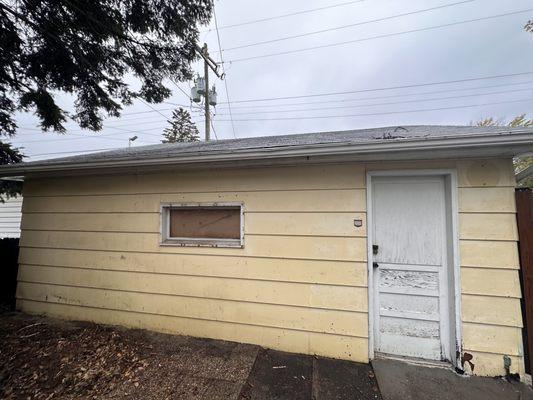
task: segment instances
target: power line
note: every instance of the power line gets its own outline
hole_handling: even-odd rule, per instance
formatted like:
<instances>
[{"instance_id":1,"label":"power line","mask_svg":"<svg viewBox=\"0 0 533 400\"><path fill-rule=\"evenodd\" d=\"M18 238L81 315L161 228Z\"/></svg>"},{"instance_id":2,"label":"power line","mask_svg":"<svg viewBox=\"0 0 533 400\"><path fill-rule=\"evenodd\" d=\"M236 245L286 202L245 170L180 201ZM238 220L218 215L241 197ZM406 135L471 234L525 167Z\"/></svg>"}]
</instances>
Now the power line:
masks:
<instances>
[{"instance_id":1,"label":"power line","mask_svg":"<svg viewBox=\"0 0 533 400\"><path fill-rule=\"evenodd\" d=\"M533 88L526 88L524 89L519 89L493 92L478 94L468 94L464 95L430 98L398 101L394 102L389 102L369 104L363 104L328 107L322 107L302 109L296 109L288 110L284 109L280 110L254 111L236 113L235 115L248 115L259 114L282 113L301 112L316 111L320 111L338 109L355 108L368 107L412 103L416 103L430 101L438 101L472 97L481 96L501 94L516 92L522 92L524 91L533 92ZM217 114L224 116L229 114Z\"/></svg>"},{"instance_id":2,"label":"power line","mask_svg":"<svg viewBox=\"0 0 533 400\"><path fill-rule=\"evenodd\" d=\"M251 109L264 108L277 107L294 106L316 104L343 103L357 101L378 100L382 99L395 98L409 96L417 96L435 94L448 93L460 91L470 90L485 89L520 85L533 83L533 81L526 81L522 82L508 83L502 84L481 86L465 88L451 89L435 91L430 91L415 93L405 93L393 95L382 96L378 96L362 98L341 99L333 100L310 102L287 103L277 104L269 104L257 106L253 105L233 107L235 109ZM477 95L483 95L486 93L480 93ZM225 110L222 106L220 109Z\"/></svg>"},{"instance_id":3,"label":"power line","mask_svg":"<svg viewBox=\"0 0 533 400\"><path fill-rule=\"evenodd\" d=\"M219 27L219 29L226 29L231 28L253 24L288 17L319 11L353 4L362 2L365 0L358 0L354 1L346 2L323 7L305 10L300 11L276 16L259 19L249 21L235 24L227 25ZM214 29L209 29L203 32L209 32Z\"/></svg>"},{"instance_id":4,"label":"power line","mask_svg":"<svg viewBox=\"0 0 533 400\"><path fill-rule=\"evenodd\" d=\"M422 112L436 111L469 108L491 105L507 104L533 101L533 98L529 98L523 99L486 103L483 103L466 105L445 107L421 109L399 111L381 112L372 113L352 114L338 115L299 117L264 118L242 119L234 119L234 121L244 122L245 121L255 122L260 121L276 121L291 120L314 119L346 118L355 117L376 116L383 115L404 114ZM229 120L219 119L220 122L229 122Z\"/></svg>"},{"instance_id":5,"label":"power line","mask_svg":"<svg viewBox=\"0 0 533 400\"><path fill-rule=\"evenodd\" d=\"M188 93L183 89L172 79L169 80L185 95L192 103L192 99ZM186 107L188 106L184 106L182 107Z\"/></svg>"},{"instance_id":6,"label":"power line","mask_svg":"<svg viewBox=\"0 0 533 400\"><path fill-rule=\"evenodd\" d=\"M161 127L153 128L137 129L135 130L119 128L119 127L103 125L103 127L101 128L108 129L113 129L126 133L142 134L155 136L160 137L160 135L149 133L146 131L158 130L162 130L163 128ZM76 130L78 131L72 131L66 134L80 133L84 133L84 131L80 130ZM132 124L133 126L137 126L139 124ZM30 129L28 128L23 128L26 129Z\"/></svg>"},{"instance_id":7,"label":"power line","mask_svg":"<svg viewBox=\"0 0 533 400\"><path fill-rule=\"evenodd\" d=\"M145 114L163 111L170 111L176 108L166 108L157 110L145 111L137 113L129 113L121 115L121 119L112 121L108 121L108 123L124 122L122 116L127 115ZM43 129L22 126L18 128L25 130L33 131L38 132L34 134L44 133ZM108 128L128 126L139 126L139 122L134 124L106 125L103 125L103 128ZM140 120L144 120L147 118L151 118L155 117L150 115L146 117L142 117L126 118L125 120L129 121ZM73 131L69 131L67 126L67 131L66 135L74 134L74 132L85 132L80 130ZM159 120L154 121L147 121L147 123L164 122ZM191 117L199 117L196 115L192 114ZM174 103L166 103L169 104L181 105ZM165 116L165 122L169 117ZM22 132L17 132L18 135Z\"/></svg>"},{"instance_id":8,"label":"power line","mask_svg":"<svg viewBox=\"0 0 533 400\"><path fill-rule=\"evenodd\" d=\"M515 82L509 83L461 88L405 94L401 94L352 99L342 99L313 102L287 103L277 104L269 104L258 106L240 106L239 109L263 107L261 108L274 107L281 107L295 105L322 104L343 102L375 100L411 96L446 93L469 90L485 89L510 86L529 84L533 83L533 81L524 81L522 82ZM447 84L481 80L494 79L505 77L510 77L533 74L533 72L523 72L521 73L500 75L470 78L458 80L446 81L418 84L360 90L347 92L340 92L316 94L296 96L274 98L250 100L239 101L239 102L268 101L281 99L300 98L335 95L352 93L377 91L435 85ZM119 127L130 126L138 126L138 124L125 124L117 126L104 125L103 128L117 129L125 133L141 133L145 131L142 130L132 130L118 129ZM21 126L20 129L41 133L42 129ZM155 110L147 111L121 114L124 115L131 115L151 113L155 112ZM76 131L68 131L67 135L75 135L76 132L85 132L80 130ZM494 94L494 92L490 93L483 93L475 94L480 96ZM157 111L164 111L173 110L173 108L160 109ZM158 136L160 135L144 132L148 135ZM158 127L149 130L163 129ZM103 137L109 135L101 135L97 137ZM180 105L179 104L166 102L170 104ZM294 111L304 111L302 110L291 110ZM153 123L158 121L149 121Z\"/></svg>"},{"instance_id":9,"label":"power line","mask_svg":"<svg viewBox=\"0 0 533 400\"><path fill-rule=\"evenodd\" d=\"M150 111L140 111L136 112L122 113L121 116L128 115L136 115L150 113L158 111L163 111L174 110L174 108L167 108L163 109L154 110L156 109L154 109ZM188 107L188 105L186 105L175 103L164 102L164 103L169 104L176 105L174 106Z\"/></svg>"},{"instance_id":10,"label":"power line","mask_svg":"<svg viewBox=\"0 0 533 400\"><path fill-rule=\"evenodd\" d=\"M372 88L346 91L301 95L277 97L252 99L241 100L233 101L233 104L238 103L244 103L283 100L303 98L321 97L326 96L373 92L391 90L438 85L468 82L501 78L522 76L533 74L533 70L532 71L524 72L478 77L460 79L444 81L429 82L417 84L398 85L385 87ZM223 101L221 104L225 104Z\"/></svg>"},{"instance_id":11,"label":"power line","mask_svg":"<svg viewBox=\"0 0 533 400\"><path fill-rule=\"evenodd\" d=\"M224 79L223 78L224 83L227 102L229 111L230 119L233 120L231 106L227 82L227 76L225 70L223 58L223 54L221 44L220 36L219 32L217 19L216 15L215 6L213 6L213 11L216 30L217 36L218 45L220 52L220 57L221 63ZM232 125L232 130L234 138L236 138L235 127L232 121L231 127Z\"/></svg>"},{"instance_id":12,"label":"power line","mask_svg":"<svg viewBox=\"0 0 533 400\"><path fill-rule=\"evenodd\" d=\"M139 126L139 123L134 123L130 124L124 124L115 126L109 125L103 125L101 129L113 129L121 131L125 133L134 133L143 134L144 130L142 129L131 130L127 129L121 129L122 127L133 126ZM65 133L65 137L68 137L69 135L80 136L75 134L80 133L90 133L85 130L72 130ZM37 135L44 132L42 130L25 127L21 127L22 129L35 131L38 133L30 133L33 135ZM111 135L105 134L100 135L94 137L105 137ZM160 121L147 121L147 123L152 124ZM149 130L155 130L156 128ZM96 132L95 135L99 135ZM151 135L156 135L154 134L148 134ZM158 128L163 129L163 127Z\"/></svg>"},{"instance_id":13,"label":"power line","mask_svg":"<svg viewBox=\"0 0 533 400\"><path fill-rule=\"evenodd\" d=\"M314 46L291 50L254 56L239 58L227 61L229 63L233 63L276 56L285 55L319 49L339 46L378 39L379 39L414 33L460 25L463 24L487 20L524 13L533 11L533 9L528 9L485 17L484 17L433 26L398 32L385 34L358 39L345 41L322 45Z\"/></svg>"},{"instance_id":14,"label":"power line","mask_svg":"<svg viewBox=\"0 0 533 400\"><path fill-rule=\"evenodd\" d=\"M245 48L288 40L298 38L344 29L388 20L403 17L436 10L472 2L477 0L465 0L457 2L424 9L389 16L365 21L320 30L294 35L263 41L250 43L238 46L223 49L223 51L230 51Z\"/></svg>"},{"instance_id":15,"label":"power line","mask_svg":"<svg viewBox=\"0 0 533 400\"><path fill-rule=\"evenodd\" d=\"M156 112L165 118L169 118L167 116L162 113L158 110L153 107L152 105L141 98L139 98L140 101L150 108L155 112Z\"/></svg>"},{"instance_id":16,"label":"power line","mask_svg":"<svg viewBox=\"0 0 533 400\"><path fill-rule=\"evenodd\" d=\"M305 109L285 110L286 109L278 110L256 111L236 113L235 115L254 115L259 114L284 113L318 111L322 111L338 109L369 107L378 106L393 105L431 101L438 101L481 96L503 94L515 92L532 91L533 88L525 88L523 89L516 89L512 90L463 95L420 99L409 100L405 101L391 102L368 104L363 104L343 106L309 108ZM106 137L102 136L91 136L91 138ZM230 114L219 114L219 116L225 116ZM123 126L132 126L130 123ZM122 139L115 139L116 140L124 140ZM159 135L153 134L155 136Z\"/></svg>"}]
</instances>

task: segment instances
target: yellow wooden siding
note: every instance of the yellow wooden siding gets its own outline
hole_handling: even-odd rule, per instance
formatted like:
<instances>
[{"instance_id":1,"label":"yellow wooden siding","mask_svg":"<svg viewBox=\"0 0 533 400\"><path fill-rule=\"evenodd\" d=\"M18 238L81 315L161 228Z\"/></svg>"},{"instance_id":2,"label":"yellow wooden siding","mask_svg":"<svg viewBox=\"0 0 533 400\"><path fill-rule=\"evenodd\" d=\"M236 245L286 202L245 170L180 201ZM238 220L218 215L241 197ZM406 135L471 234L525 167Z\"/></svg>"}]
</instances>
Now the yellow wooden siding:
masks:
<instances>
[{"instance_id":1,"label":"yellow wooden siding","mask_svg":"<svg viewBox=\"0 0 533 400\"><path fill-rule=\"evenodd\" d=\"M459 199L459 211L464 213L468 212L481 213L516 213L516 208L514 191L514 187L485 187L481 188L475 187L463 187L458 189Z\"/></svg>"},{"instance_id":2,"label":"yellow wooden siding","mask_svg":"<svg viewBox=\"0 0 533 400\"><path fill-rule=\"evenodd\" d=\"M460 239L471 240L499 240L518 241L518 236L516 218L515 214L508 213L504 214L486 213L461 213L460 218L459 234Z\"/></svg>"},{"instance_id":3,"label":"yellow wooden siding","mask_svg":"<svg viewBox=\"0 0 533 400\"><path fill-rule=\"evenodd\" d=\"M285 212L281 213L269 212L245 212L246 230L248 234L261 235L288 235L366 237L365 225L359 228L354 227L353 219L365 220L367 214L361 213L320 212L308 213ZM159 234L160 213L147 213L137 214L133 216L129 213L113 213L105 214L83 213L30 213L25 216L22 229L40 231L77 231L151 233Z\"/></svg>"},{"instance_id":4,"label":"yellow wooden siding","mask_svg":"<svg viewBox=\"0 0 533 400\"><path fill-rule=\"evenodd\" d=\"M484 376L502 376L502 354L478 352L470 350L468 353L473 356L474 364L474 369L472 370L469 363L464 363L465 371L469 374ZM510 373L518 373L522 378L524 375L524 365L522 356L509 356L511 360Z\"/></svg>"},{"instance_id":5,"label":"yellow wooden siding","mask_svg":"<svg viewBox=\"0 0 533 400\"><path fill-rule=\"evenodd\" d=\"M271 257L328 260L351 261L366 261L366 239L359 237L334 237L280 236L258 235L246 234L244 248L223 248L160 246L160 237L159 233L105 232L44 231L37 231L25 230L20 241L21 246L28 247L75 249L128 252L132 251L149 253L162 251L175 254L202 254Z\"/></svg>"},{"instance_id":6,"label":"yellow wooden siding","mask_svg":"<svg viewBox=\"0 0 533 400\"><path fill-rule=\"evenodd\" d=\"M510 160L430 161L260 168L28 180L25 184L18 297L20 307L26 311L196 336L238 341L284 350L366 362L368 358L368 338L366 247L366 171L379 169L456 168L459 180L458 198L461 271L463 348L474 355L475 374L503 374L502 354L510 354L517 372L523 364L519 334L522 325L519 302L518 260L512 166ZM161 202L244 202L244 249L175 247L159 245L159 213ZM364 220L361 229L354 226L353 219Z\"/></svg>"},{"instance_id":7,"label":"yellow wooden siding","mask_svg":"<svg viewBox=\"0 0 533 400\"><path fill-rule=\"evenodd\" d=\"M20 264L19 282L43 283L113 290L172 295L187 297L200 297L248 302L255 302L350 311L367 312L367 302L365 298L366 288L362 287L270 281L237 279L218 277L169 275L143 272L117 271L41 266L31 266Z\"/></svg>"},{"instance_id":8,"label":"yellow wooden siding","mask_svg":"<svg viewBox=\"0 0 533 400\"><path fill-rule=\"evenodd\" d=\"M467 371L480 375L504 375L503 356L508 354L512 359L511 371L523 374L522 323L520 304L521 291L518 273L519 263L517 243L516 208L514 198L514 172L510 158L499 160L471 160L458 162L459 190L459 223L462 301L462 327L463 351L473 355L474 372L469 370L469 365L465 364Z\"/></svg>"},{"instance_id":9,"label":"yellow wooden siding","mask_svg":"<svg viewBox=\"0 0 533 400\"><path fill-rule=\"evenodd\" d=\"M462 294L484 295L500 297L505 297L520 298L521 294L518 273L516 270L477 268L462 268L461 273L461 278Z\"/></svg>"},{"instance_id":10,"label":"yellow wooden siding","mask_svg":"<svg viewBox=\"0 0 533 400\"><path fill-rule=\"evenodd\" d=\"M155 274L176 275L188 275L214 277L222 277L287 282L361 286L365 287L367 283L367 264L362 262L350 262L307 260L254 257L207 255L180 255L178 261L173 253L155 253L91 251L72 249L32 248L24 248L19 257L20 264L43 265L76 268L84 268L101 270L143 272Z\"/></svg>"},{"instance_id":11,"label":"yellow wooden siding","mask_svg":"<svg viewBox=\"0 0 533 400\"><path fill-rule=\"evenodd\" d=\"M35 180L26 182L18 296L19 306L28 311L147 328L169 332L247 342L285 350L362 361L368 361L368 328L367 303L365 170L363 166L353 164L172 173ZM159 246L160 203L207 202L225 202L238 201L244 204L245 247L240 249ZM353 219L364 220L363 228L355 228Z\"/></svg>"},{"instance_id":12,"label":"yellow wooden siding","mask_svg":"<svg viewBox=\"0 0 533 400\"><path fill-rule=\"evenodd\" d=\"M200 193L211 192L215 199L219 192L246 192L291 190L360 189L365 187L365 171L362 164L342 164L340 165L316 165L262 168L221 169L206 171L187 170L178 172L110 176L102 176L82 178L77 177L55 178L34 180L30 183L29 196L87 195L120 194L136 194Z\"/></svg>"},{"instance_id":13,"label":"yellow wooden siding","mask_svg":"<svg viewBox=\"0 0 533 400\"><path fill-rule=\"evenodd\" d=\"M354 212L366 210L365 189L332 189L330 190L280 190L240 192L198 193L129 194L88 195L84 196L61 195L53 196L40 195L36 196L31 194L26 195L23 205L23 212L28 213L52 212L59 213L157 213L160 209L160 203L215 202L231 202L240 201L244 203L246 211L253 212L285 212L289 211L300 212ZM35 190L24 190L33 193L42 193Z\"/></svg>"},{"instance_id":14,"label":"yellow wooden siding","mask_svg":"<svg viewBox=\"0 0 533 400\"><path fill-rule=\"evenodd\" d=\"M522 326L520 298L503 297L496 299L493 296L462 294L462 301L463 321L481 324L501 325L521 328Z\"/></svg>"},{"instance_id":15,"label":"yellow wooden siding","mask_svg":"<svg viewBox=\"0 0 533 400\"><path fill-rule=\"evenodd\" d=\"M483 188L506 187L514 187L516 183L511 159L491 159L489 160L463 160L457 161L458 181L459 187L466 187L470 188L475 187Z\"/></svg>"},{"instance_id":16,"label":"yellow wooden siding","mask_svg":"<svg viewBox=\"0 0 533 400\"><path fill-rule=\"evenodd\" d=\"M498 241L484 240L486 241L460 240L460 246L461 266L488 268L515 269L519 269L519 260L517 244L513 241Z\"/></svg>"},{"instance_id":17,"label":"yellow wooden siding","mask_svg":"<svg viewBox=\"0 0 533 400\"><path fill-rule=\"evenodd\" d=\"M521 330L514 327L499 326L484 324L476 324L465 322L463 324L463 350L467 352L472 351L491 353L506 354L512 356L522 356L522 351L521 345L522 337ZM501 361L503 365L503 356Z\"/></svg>"},{"instance_id":18,"label":"yellow wooden siding","mask_svg":"<svg viewBox=\"0 0 533 400\"><path fill-rule=\"evenodd\" d=\"M127 292L122 291L55 285L20 282L17 288L18 296L24 299L76 305L105 309L122 310L139 313L157 314L204 320L229 322L239 324L253 325L306 331L318 333L327 333L367 338L368 334L367 313L302 307L297 307L274 304L234 301L201 297L185 297L173 295L164 295L153 293Z\"/></svg>"}]
</instances>

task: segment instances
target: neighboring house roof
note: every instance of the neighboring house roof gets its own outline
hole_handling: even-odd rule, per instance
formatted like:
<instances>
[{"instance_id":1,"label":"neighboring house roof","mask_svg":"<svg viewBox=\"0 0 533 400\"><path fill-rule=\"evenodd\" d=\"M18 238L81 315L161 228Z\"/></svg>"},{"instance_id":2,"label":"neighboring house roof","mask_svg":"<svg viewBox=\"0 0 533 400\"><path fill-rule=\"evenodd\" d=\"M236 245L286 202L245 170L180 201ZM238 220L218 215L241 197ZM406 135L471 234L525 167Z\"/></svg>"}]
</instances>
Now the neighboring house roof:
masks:
<instances>
[{"instance_id":1,"label":"neighboring house roof","mask_svg":"<svg viewBox=\"0 0 533 400\"><path fill-rule=\"evenodd\" d=\"M37 172L54 172L96 169L180 165L221 162L228 162L275 159L285 159L291 157L306 157L349 156L353 159L367 160L441 158L446 157L509 156L524 152L533 151L533 128L484 127L462 126L397 126L369 129L260 137L204 142L182 143L169 143L121 149L90 154L0 166L0 176L20 176Z\"/></svg>"}]
</instances>

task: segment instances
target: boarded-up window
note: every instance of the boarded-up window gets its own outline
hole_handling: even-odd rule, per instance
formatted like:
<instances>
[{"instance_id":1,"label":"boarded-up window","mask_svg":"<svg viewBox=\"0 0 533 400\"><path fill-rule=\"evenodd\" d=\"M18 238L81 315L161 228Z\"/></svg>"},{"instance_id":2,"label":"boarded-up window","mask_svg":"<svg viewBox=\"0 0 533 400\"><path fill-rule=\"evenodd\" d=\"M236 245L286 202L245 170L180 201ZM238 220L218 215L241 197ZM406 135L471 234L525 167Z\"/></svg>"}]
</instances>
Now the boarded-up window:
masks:
<instances>
[{"instance_id":1,"label":"boarded-up window","mask_svg":"<svg viewBox=\"0 0 533 400\"><path fill-rule=\"evenodd\" d=\"M185 238L240 239L240 208L230 207L222 208L201 208L193 209L179 208L170 210L170 238Z\"/></svg>"},{"instance_id":2,"label":"boarded-up window","mask_svg":"<svg viewBox=\"0 0 533 400\"><path fill-rule=\"evenodd\" d=\"M162 206L162 245L198 246L217 246L242 247L242 230L243 225L242 216L242 205L231 203L219 204L221 203L205 204L172 204Z\"/></svg>"}]
</instances>

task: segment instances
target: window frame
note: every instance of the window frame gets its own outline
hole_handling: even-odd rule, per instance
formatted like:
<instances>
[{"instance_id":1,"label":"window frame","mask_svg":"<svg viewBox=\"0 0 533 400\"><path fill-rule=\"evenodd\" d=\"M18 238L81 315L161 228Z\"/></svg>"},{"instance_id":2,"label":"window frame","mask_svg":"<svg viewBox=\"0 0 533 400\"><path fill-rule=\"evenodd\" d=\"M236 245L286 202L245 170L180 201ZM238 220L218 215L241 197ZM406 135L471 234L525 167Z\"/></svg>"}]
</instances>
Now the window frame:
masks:
<instances>
[{"instance_id":1,"label":"window frame","mask_svg":"<svg viewBox=\"0 0 533 400\"><path fill-rule=\"evenodd\" d=\"M196 203L189 202L185 203L160 203L160 246L193 247L199 247L244 248L244 204L241 202L214 202ZM207 209L219 209L232 208L239 209L240 223L240 235L239 239L213 238L170 237L170 211L174 209Z\"/></svg>"}]
</instances>

